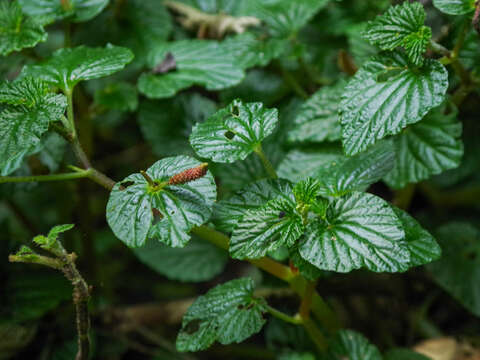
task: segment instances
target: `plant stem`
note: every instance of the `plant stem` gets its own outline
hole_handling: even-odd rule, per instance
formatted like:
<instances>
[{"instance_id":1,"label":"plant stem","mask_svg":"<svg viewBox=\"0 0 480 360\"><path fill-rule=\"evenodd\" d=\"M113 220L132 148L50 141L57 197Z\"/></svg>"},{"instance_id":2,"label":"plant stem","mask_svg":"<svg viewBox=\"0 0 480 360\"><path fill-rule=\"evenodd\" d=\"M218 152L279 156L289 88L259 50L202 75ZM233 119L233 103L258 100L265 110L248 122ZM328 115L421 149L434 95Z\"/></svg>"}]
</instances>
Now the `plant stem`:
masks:
<instances>
[{"instance_id":1,"label":"plant stem","mask_svg":"<svg viewBox=\"0 0 480 360\"><path fill-rule=\"evenodd\" d=\"M326 351L328 345L325 337L323 333L319 330L314 321L310 318L303 320L302 324L312 340L321 353Z\"/></svg>"},{"instance_id":2,"label":"plant stem","mask_svg":"<svg viewBox=\"0 0 480 360\"><path fill-rule=\"evenodd\" d=\"M447 48L433 40L430 40L430 46L433 51L442 55L449 58L451 57L451 53Z\"/></svg>"},{"instance_id":3,"label":"plant stem","mask_svg":"<svg viewBox=\"0 0 480 360\"><path fill-rule=\"evenodd\" d=\"M290 323L296 325L301 325L303 322L301 318L297 317L293 317L286 314L269 306L270 305L266 305L266 307L269 313L273 316L288 323Z\"/></svg>"},{"instance_id":4,"label":"plant stem","mask_svg":"<svg viewBox=\"0 0 480 360\"><path fill-rule=\"evenodd\" d=\"M255 147L254 152L257 154L269 176L274 179L278 178L277 174L273 166L266 156L260 143Z\"/></svg>"},{"instance_id":5,"label":"plant stem","mask_svg":"<svg viewBox=\"0 0 480 360\"><path fill-rule=\"evenodd\" d=\"M0 183L10 183L33 182L60 181L70 180L77 179L86 178L90 178L92 174L92 170L90 169L88 170L84 170L76 172L67 173L59 174L46 175L28 176L16 176L8 177L10 176L0 177Z\"/></svg>"},{"instance_id":6,"label":"plant stem","mask_svg":"<svg viewBox=\"0 0 480 360\"><path fill-rule=\"evenodd\" d=\"M285 81L293 90L297 95L303 99L308 99L309 97L308 93L305 91L290 72L282 67L281 70L282 75Z\"/></svg>"},{"instance_id":7,"label":"plant stem","mask_svg":"<svg viewBox=\"0 0 480 360\"><path fill-rule=\"evenodd\" d=\"M307 284L305 291L302 297L302 299L299 310L300 317L305 320L309 318L310 317L310 313L312 302L312 298L315 290L316 282L312 281L308 281Z\"/></svg>"},{"instance_id":8,"label":"plant stem","mask_svg":"<svg viewBox=\"0 0 480 360\"><path fill-rule=\"evenodd\" d=\"M71 133L73 138L75 139L76 137L76 132L74 119L73 98L73 88L71 89L67 89L65 92L67 99L67 117L69 126L69 130Z\"/></svg>"}]
</instances>

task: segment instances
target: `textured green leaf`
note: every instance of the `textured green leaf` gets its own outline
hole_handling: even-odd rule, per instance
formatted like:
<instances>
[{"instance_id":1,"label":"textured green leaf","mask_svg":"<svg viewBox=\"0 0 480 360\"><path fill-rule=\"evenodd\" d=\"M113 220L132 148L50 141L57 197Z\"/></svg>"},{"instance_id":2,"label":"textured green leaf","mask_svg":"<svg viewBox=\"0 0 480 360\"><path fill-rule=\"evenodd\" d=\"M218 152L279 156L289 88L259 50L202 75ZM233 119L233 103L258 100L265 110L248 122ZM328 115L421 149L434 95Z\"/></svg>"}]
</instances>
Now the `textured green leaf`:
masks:
<instances>
[{"instance_id":1,"label":"textured green leaf","mask_svg":"<svg viewBox=\"0 0 480 360\"><path fill-rule=\"evenodd\" d=\"M221 231L228 232L232 232L240 220L248 210L255 210L261 208L271 199L283 196L287 199L292 191L292 185L287 180L272 180L265 179L250 184L246 187L229 198L220 201L214 205L214 211L213 220L217 228Z\"/></svg>"},{"instance_id":2,"label":"textured green leaf","mask_svg":"<svg viewBox=\"0 0 480 360\"><path fill-rule=\"evenodd\" d=\"M422 181L440 173L446 170L458 167L461 161L463 154L463 144L460 138L462 131L462 125L457 119L457 111L452 111L448 114L445 114L446 107L442 106L433 110L420 122L407 128L399 135L394 138L395 150L395 164L394 168L384 179L388 185L394 188L402 188L408 184Z\"/></svg>"},{"instance_id":3,"label":"textured green leaf","mask_svg":"<svg viewBox=\"0 0 480 360\"><path fill-rule=\"evenodd\" d=\"M251 278L242 278L227 282L212 289L204 295L199 297L189 309L183 318L182 327L177 338L176 346L179 351L199 351L207 348L216 341L222 344L238 343L260 331L265 322L261 314L265 311L263 299L257 299L253 297L254 284Z\"/></svg>"},{"instance_id":4,"label":"textured green leaf","mask_svg":"<svg viewBox=\"0 0 480 360\"><path fill-rule=\"evenodd\" d=\"M63 48L56 51L50 59L38 65L27 65L21 73L25 76L31 76L45 81L66 91L71 89L80 81L95 79L107 76L123 69L133 58L133 54L129 49L121 47L110 45L103 48L92 48L81 46L74 48Z\"/></svg>"},{"instance_id":5,"label":"textured green leaf","mask_svg":"<svg viewBox=\"0 0 480 360\"><path fill-rule=\"evenodd\" d=\"M142 175L137 173L129 176L122 181L116 184L110 195L107 207L107 220L115 235L129 246L134 247L142 246L147 238L156 239L172 247L184 247L189 239L188 233L193 227L205 223L211 215L211 209L216 198L216 188L213 178L209 173L201 178L182 185L168 185L160 189L151 189ZM167 181L170 177L183 171L201 165L199 161L186 156L176 156L162 159L151 166L146 172L155 182Z\"/></svg>"},{"instance_id":6,"label":"textured green leaf","mask_svg":"<svg viewBox=\"0 0 480 360\"><path fill-rule=\"evenodd\" d=\"M406 242L404 241L405 235L400 221L388 204L380 198L370 194L355 192L348 195L332 200L327 212L325 220L318 218L311 220L300 243L299 250L302 257L320 269L341 272L348 272L355 269L366 268L375 272L398 272L407 270L410 261L410 257Z\"/></svg>"},{"instance_id":7,"label":"textured green leaf","mask_svg":"<svg viewBox=\"0 0 480 360\"><path fill-rule=\"evenodd\" d=\"M304 103L295 119L292 130L288 133L288 140L291 142L312 142L335 141L341 139L341 132L338 114L338 109L341 95L345 86L345 82L341 81L333 86L323 87L313 95Z\"/></svg>"},{"instance_id":8,"label":"textured green leaf","mask_svg":"<svg viewBox=\"0 0 480 360\"><path fill-rule=\"evenodd\" d=\"M293 265L297 268L301 275L307 279L307 280L314 281L321 277L325 277L328 272L319 269L313 265L309 262L302 258L301 254L299 252L297 247L293 247L290 253L290 259Z\"/></svg>"},{"instance_id":9,"label":"textured green leaf","mask_svg":"<svg viewBox=\"0 0 480 360\"><path fill-rule=\"evenodd\" d=\"M138 121L143 135L152 148L155 155L160 156L182 154L193 154L188 138L195 123L204 121L216 111L216 104L211 100L196 93L192 94L180 94L171 100L153 101L145 101L141 103L138 114Z\"/></svg>"},{"instance_id":10,"label":"textured green leaf","mask_svg":"<svg viewBox=\"0 0 480 360\"><path fill-rule=\"evenodd\" d=\"M268 321L265 330L265 338L268 348L276 352L292 350L301 351L306 351L312 349L314 345L306 332L304 327L288 323L277 318L273 317Z\"/></svg>"},{"instance_id":11,"label":"textured green leaf","mask_svg":"<svg viewBox=\"0 0 480 360\"><path fill-rule=\"evenodd\" d=\"M295 182L314 176L322 169L326 169L337 164L338 161L341 161L345 158L339 146L329 144L306 150L292 150L287 154L278 167L277 172L278 176L289 180Z\"/></svg>"},{"instance_id":12,"label":"textured green leaf","mask_svg":"<svg viewBox=\"0 0 480 360\"><path fill-rule=\"evenodd\" d=\"M41 17L49 19L51 21L62 19L67 17L71 18L74 22L83 22L91 19L100 13L108 4L110 0L19 0L22 6L24 12L33 17Z\"/></svg>"},{"instance_id":13,"label":"textured green leaf","mask_svg":"<svg viewBox=\"0 0 480 360\"><path fill-rule=\"evenodd\" d=\"M410 266L420 266L431 262L440 258L442 251L439 245L430 233L426 230L412 217L407 213L399 208L393 207L395 213L402 223L403 228L405 232L405 237L410 254Z\"/></svg>"},{"instance_id":14,"label":"textured green leaf","mask_svg":"<svg viewBox=\"0 0 480 360\"><path fill-rule=\"evenodd\" d=\"M303 224L301 215L297 212L295 198L292 193L290 196L286 194L269 201L264 205L256 209L247 210L236 226L231 237L229 250L232 257L237 259L254 258L260 258L264 256L268 253L276 250L283 246L291 247L295 242L303 233Z\"/></svg>"},{"instance_id":15,"label":"textured green leaf","mask_svg":"<svg viewBox=\"0 0 480 360\"><path fill-rule=\"evenodd\" d=\"M30 78L26 78L22 80L13 82L5 82L0 85L0 103L5 103L9 104L0 114L0 171L4 176L15 170L25 156L36 152L35 148L40 145L42 135L47 131L50 122L58 120L63 115L66 105L66 101L64 96L50 93L47 86L43 83L37 80Z\"/></svg>"},{"instance_id":16,"label":"textured green leaf","mask_svg":"<svg viewBox=\"0 0 480 360\"><path fill-rule=\"evenodd\" d=\"M102 89L95 92L94 100L96 105L111 110L116 110L124 112L127 111L135 111L138 106L138 97L136 87L126 82L119 82L115 83L112 83L106 86Z\"/></svg>"},{"instance_id":17,"label":"textured green leaf","mask_svg":"<svg viewBox=\"0 0 480 360\"><path fill-rule=\"evenodd\" d=\"M210 159L215 162L230 163L239 160L243 160L258 147L265 138L273 133L278 121L278 110L264 108L261 103L244 103L240 100L235 100L228 106L220 110L210 117L203 123L195 125L190 136L190 143L199 156Z\"/></svg>"},{"instance_id":18,"label":"textured green leaf","mask_svg":"<svg viewBox=\"0 0 480 360\"><path fill-rule=\"evenodd\" d=\"M444 13L452 15L463 15L475 11L475 0L433 0L433 5L438 9Z\"/></svg>"},{"instance_id":19,"label":"textured green leaf","mask_svg":"<svg viewBox=\"0 0 480 360\"><path fill-rule=\"evenodd\" d=\"M431 359L423 355L408 349L403 349L399 348L397 349L393 349L388 351L384 356L384 360L431 360Z\"/></svg>"},{"instance_id":20,"label":"textured green leaf","mask_svg":"<svg viewBox=\"0 0 480 360\"><path fill-rule=\"evenodd\" d=\"M377 45L384 50L392 50L401 46L405 48L409 58L415 65L423 65L423 54L426 50L432 35L431 29L424 25L426 14L422 4L418 2L411 3L406 1L399 5L390 7L386 13L378 16L374 21L369 22L366 30L364 33L365 38L375 45Z\"/></svg>"},{"instance_id":21,"label":"textured green leaf","mask_svg":"<svg viewBox=\"0 0 480 360\"><path fill-rule=\"evenodd\" d=\"M480 316L480 230L469 223L453 222L439 228L435 233L442 249L442 258L428 266L436 282L466 308L475 315Z\"/></svg>"},{"instance_id":22,"label":"textured green leaf","mask_svg":"<svg viewBox=\"0 0 480 360\"><path fill-rule=\"evenodd\" d=\"M134 249L135 255L145 264L154 270L170 279L188 282L197 282L206 281L211 279L222 272L228 259L226 252L207 242L193 238L184 248L172 248L156 241L147 241L146 245L140 248Z\"/></svg>"},{"instance_id":23,"label":"textured green leaf","mask_svg":"<svg viewBox=\"0 0 480 360\"><path fill-rule=\"evenodd\" d=\"M329 360L341 360L345 359L354 360L382 360L382 357L377 347L370 343L363 335L351 330L340 330L330 345L327 358Z\"/></svg>"},{"instance_id":24,"label":"textured green leaf","mask_svg":"<svg viewBox=\"0 0 480 360\"><path fill-rule=\"evenodd\" d=\"M17 1L2 1L0 4L0 55L4 56L14 51L19 51L24 48L34 47L37 43L46 41L47 35L42 25L38 23L35 19L25 15L22 13L22 9Z\"/></svg>"},{"instance_id":25,"label":"textured green leaf","mask_svg":"<svg viewBox=\"0 0 480 360\"><path fill-rule=\"evenodd\" d=\"M224 13L235 16L243 14L248 10L248 5L249 1L227 0L178 0L181 2L205 12L212 14Z\"/></svg>"},{"instance_id":26,"label":"textured green leaf","mask_svg":"<svg viewBox=\"0 0 480 360\"><path fill-rule=\"evenodd\" d=\"M442 64L435 60L426 60L422 69L413 69L409 67L406 57L399 53L380 56L364 64L346 86L340 107L342 132L342 140L345 151L348 155L353 155L362 151L380 139L398 133L408 125L419 121L433 108L441 104L444 99L448 84L448 73Z\"/></svg>"},{"instance_id":27,"label":"textured green leaf","mask_svg":"<svg viewBox=\"0 0 480 360\"><path fill-rule=\"evenodd\" d=\"M150 98L164 98L171 97L179 91L195 85L205 86L209 90L220 90L240 83L245 75L243 68L238 64L233 54L229 52L218 42L206 40L183 40L170 43L162 43L152 48L149 55L148 64L152 70L163 63L169 53L174 57L175 68L163 73L156 74L152 72L142 74L138 81L138 87L141 93Z\"/></svg>"},{"instance_id":28,"label":"textured green leaf","mask_svg":"<svg viewBox=\"0 0 480 360\"><path fill-rule=\"evenodd\" d=\"M372 184L378 181L392 170L394 163L394 158L395 154L391 142L387 141L382 141L366 151L350 157L345 157L326 167L321 168L313 174L311 176L319 180L322 185L322 189L321 193L326 196L341 196L349 192L357 190L362 191Z\"/></svg>"}]
</instances>

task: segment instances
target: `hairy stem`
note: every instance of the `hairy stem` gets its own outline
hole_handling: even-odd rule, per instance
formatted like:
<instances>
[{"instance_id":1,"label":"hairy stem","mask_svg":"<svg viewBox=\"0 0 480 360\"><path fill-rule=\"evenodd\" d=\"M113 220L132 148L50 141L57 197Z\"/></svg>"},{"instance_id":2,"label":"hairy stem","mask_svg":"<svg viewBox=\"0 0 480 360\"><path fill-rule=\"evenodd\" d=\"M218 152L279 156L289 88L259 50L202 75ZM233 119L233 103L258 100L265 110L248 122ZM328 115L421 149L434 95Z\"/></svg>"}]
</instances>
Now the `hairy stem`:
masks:
<instances>
[{"instance_id":1,"label":"hairy stem","mask_svg":"<svg viewBox=\"0 0 480 360\"><path fill-rule=\"evenodd\" d=\"M303 322L301 318L297 317L293 317L282 312L269 306L270 305L266 305L267 311L273 316L283 321L296 325L301 325Z\"/></svg>"},{"instance_id":2,"label":"hairy stem","mask_svg":"<svg viewBox=\"0 0 480 360\"><path fill-rule=\"evenodd\" d=\"M277 174L273 166L266 156L261 145L262 144L260 144L255 147L254 151L260 159L265 169L270 177L274 179L278 178Z\"/></svg>"},{"instance_id":3,"label":"hairy stem","mask_svg":"<svg viewBox=\"0 0 480 360\"><path fill-rule=\"evenodd\" d=\"M84 170L76 172L67 173L59 174L43 175L31 176L4 176L0 177L0 183L10 183L33 182L61 181L78 179L87 178L91 177L92 173L91 169L87 170Z\"/></svg>"}]
</instances>

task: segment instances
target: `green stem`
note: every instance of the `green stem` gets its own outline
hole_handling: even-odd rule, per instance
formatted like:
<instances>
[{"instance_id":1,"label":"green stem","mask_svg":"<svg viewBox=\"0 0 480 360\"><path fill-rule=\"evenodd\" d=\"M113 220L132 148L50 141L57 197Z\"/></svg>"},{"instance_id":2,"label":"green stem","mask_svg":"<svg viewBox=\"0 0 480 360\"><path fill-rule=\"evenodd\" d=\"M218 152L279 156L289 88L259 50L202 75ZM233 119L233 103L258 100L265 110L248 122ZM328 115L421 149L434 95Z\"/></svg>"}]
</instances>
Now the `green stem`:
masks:
<instances>
[{"instance_id":1,"label":"green stem","mask_svg":"<svg viewBox=\"0 0 480 360\"><path fill-rule=\"evenodd\" d=\"M327 341L323 333L319 330L314 321L310 318L303 320L302 324L312 340L320 352L325 352L326 348L327 350L328 345Z\"/></svg>"},{"instance_id":2,"label":"green stem","mask_svg":"<svg viewBox=\"0 0 480 360\"><path fill-rule=\"evenodd\" d=\"M90 178L92 174L92 169L87 169L89 170L84 170L75 172L59 174L44 175L28 176L14 176L10 177L8 176L0 177L0 183L12 183L35 182L62 181L78 179L85 178Z\"/></svg>"},{"instance_id":3,"label":"green stem","mask_svg":"<svg viewBox=\"0 0 480 360\"><path fill-rule=\"evenodd\" d=\"M76 132L74 119L73 98L73 88L71 89L67 89L65 92L67 99L67 117L69 125L69 129L72 134L72 136L75 140L76 136Z\"/></svg>"},{"instance_id":4,"label":"green stem","mask_svg":"<svg viewBox=\"0 0 480 360\"><path fill-rule=\"evenodd\" d=\"M430 43L430 47L433 51L442 55L449 58L451 57L451 53L447 48L433 40L431 40Z\"/></svg>"},{"instance_id":5,"label":"green stem","mask_svg":"<svg viewBox=\"0 0 480 360\"><path fill-rule=\"evenodd\" d=\"M308 93L305 91L290 72L282 67L281 69L282 75L285 81L293 90L298 96L304 99L308 99L309 97Z\"/></svg>"},{"instance_id":6,"label":"green stem","mask_svg":"<svg viewBox=\"0 0 480 360\"><path fill-rule=\"evenodd\" d=\"M303 319L308 319L310 316L310 312L313 299L313 295L315 291L316 282L312 281L308 281L306 287L305 291L302 297L302 299L299 310L300 317Z\"/></svg>"},{"instance_id":7,"label":"green stem","mask_svg":"<svg viewBox=\"0 0 480 360\"><path fill-rule=\"evenodd\" d=\"M286 314L269 306L270 305L266 305L266 307L269 313L273 316L288 323L294 324L297 325L301 325L303 322L301 318L299 317L293 317Z\"/></svg>"},{"instance_id":8,"label":"green stem","mask_svg":"<svg viewBox=\"0 0 480 360\"><path fill-rule=\"evenodd\" d=\"M269 176L274 179L278 178L277 174L273 166L266 156L264 152L263 151L261 144L259 144L255 147L254 152L257 154Z\"/></svg>"}]
</instances>

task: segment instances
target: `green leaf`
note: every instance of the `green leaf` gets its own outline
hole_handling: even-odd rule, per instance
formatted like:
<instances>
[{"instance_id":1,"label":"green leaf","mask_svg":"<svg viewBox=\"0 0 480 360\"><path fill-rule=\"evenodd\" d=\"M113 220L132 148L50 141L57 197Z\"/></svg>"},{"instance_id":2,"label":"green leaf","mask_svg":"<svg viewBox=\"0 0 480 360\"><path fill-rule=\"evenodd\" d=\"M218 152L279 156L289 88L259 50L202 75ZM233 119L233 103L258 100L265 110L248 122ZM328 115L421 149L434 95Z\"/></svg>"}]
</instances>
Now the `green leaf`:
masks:
<instances>
[{"instance_id":1,"label":"green leaf","mask_svg":"<svg viewBox=\"0 0 480 360\"><path fill-rule=\"evenodd\" d=\"M378 46L384 50L393 50L400 46L406 49L409 58L415 65L422 65L424 60L422 55L426 51L432 35L431 29L424 25L426 14L422 4L418 2L410 3L406 1L399 5L390 7L386 13L378 16L374 21L369 22L366 30L363 36L373 44Z\"/></svg>"},{"instance_id":2,"label":"green leaf","mask_svg":"<svg viewBox=\"0 0 480 360\"><path fill-rule=\"evenodd\" d=\"M391 142L387 141L383 141L370 148L366 151L350 157L345 157L336 161L329 166L321 168L313 174L311 176L319 180L321 184L321 194L325 196L341 196L352 191L364 191L372 184L378 181L392 170L394 163L394 158L395 154Z\"/></svg>"},{"instance_id":3,"label":"green leaf","mask_svg":"<svg viewBox=\"0 0 480 360\"><path fill-rule=\"evenodd\" d=\"M172 248L156 241L148 241L144 247L134 249L134 253L141 261L152 269L170 279L186 282L198 282L210 280L222 272L228 259L226 252L207 242L193 238L184 248Z\"/></svg>"},{"instance_id":4,"label":"green leaf","mask_svg":"<svg viewBox=\"0 0 480 360\"><path fill-rule=\"evenodd\" d=\"M290 352L282 354L280 356L275 359L282 360L314 360L316 359L314 354L312 353L307 352L303 353L293 352Z\"/></svg>"},{"instance_id":5,"label":"green leaf","mask_svg":"<svg viewBox=\"0 0 480 360\"><path fill-rule=\"evenodd\" d=\"M13 358L24 350L35 337L38 328L35 324L21 325L10 322L1 322L0 323L0 360L7 360Z\"/></svg>"},{"instance_id":6,"label":"green leaf","mask_svg":"<svg viewBox=\"0 0 480 360\"><path fill-rule=\"evenodd\" d=\"M348 272L355 269L366 268L375 272L400 272L408 269L410 257L401 223L387 202L373 195L359 192L354 192L348 195L332 200L327 212L325 221L318 217L311 220L307 227L304 238L300 241L299 250L302 257L320 269L341 272Z\"/></svg>"},{"instance_id":7,"label":"green leaf","mask_svg":"<svg viewBox=\"0 0 480 360\"><path fill-rule=\"evenodd\" d=\"M237 63L241 68L246 69L256 66L265 66L272 60L282 55L288 49L288 42L282 39L273 39L261 40L253 34L249 32L245 32L245 33L229 37L222 42L221 45L225 52L232 54L235 58Z\"/></svg>"},{"instance_id":8,"label":"green leaf","mask_svg":"<svg viewBox=\"0 0 480 360\"><path fill-rule=\"evenodd\" d=\"M341 81L335 85L323 87L309 98L302 106L297 116L293 125L293 129L288 133L288 140L291 142L312 142L335 141L341 139L341 132L338 114L339 100L345 86L345 82Z\"/></svg>"},{"instance_id":9,"label":"green leaf","mask_svg":"<svg viewBox=\"0 0 480 360\"><path fill-rule=\"evenodd\" d=\"M267 347L277 353L281 351L293 350L300 351L306 351L312 349L314 345L308 335L304 327L288 323L273 316L268 322L265 329L265 338Z\"/></svg>"},{"instance_id":10,"label":"green leaf","mask_svg":"<svg viewBox=\"0 0 480 360\"><path fill-rule=\"evenodd\" d=\"M60 164L63 159L67 144L67 141L62 137L56 133L51 132L42 138L41 149L38 155L40 161L49 168L50 172L54 172L58 170Z\"/></svg>"},{"instance_id":11,"label":"green leaf","mask_svg":"<svg viewBox=\"0 0 480 360\"><path fill-rule=\"evenodd\" d=\"M441 257L442 251L440 247L432 235L426 230L412 217L407 213L399 208L393 207L395 213L402 223L403 228L405 232L405 237L410 254L410 265L411 267L423 265L439 259Z\"/></svg>"},{"instance_id":12,"label":"green leaf","mask_svg":"<svg viewBox=\"0 0 480 360\"><path fill-rule=\"evenodd\" d=\"M60 119L63 115L66 105L66 100L64 96L50 93L48 87L43 83L37 80L30 78L26 78L22 80L13 82L5 82L0 84L0 103L5 103L9 104L0 114L0 159L0 174L7 175L17 168L24 157L38 151L36 148L40 146L41 138L44 133L48 130L49 123Z\"/></svg>"},{"instance_id":13,"label":"green leaf","mask_svg":"<svg viewBox=\"0 0 480 360\"><path fill-rule=\"evenodd\" d=\"M295 197L291 194L285 194L267 202L265 205L259 208L246 211L243 216L239 221L231 237L229 250L232 257L237 259L254 258L260 258L264 256L268 253L276 250L283 246L291 247L295 242L303 233L303 223L301 215L297 211Z\"/></svg>"},{"instance_id":14,"label":"green leaf","mask_svg":"<svg viewBox=\"0 0 480 360\"><path fill-rule=\"evenodd\" d=\"M461 161L463 154L463 144L461 140L462 125L457 119L457 111L454 110L445 115L446 106L441 106L431 111L421 122L409 127L394 138L395 150L395 164L394 168L384 179L388 185L394 188L401 188L405 186L409 183L415 183L429 178L433 175L437 175L446 170L458 167Z\"/></svg>"},{"instance_id":15,"label":"green leaf","mask_svg":"<svg viewBox=\"0 0 480 360\"><path fill-rule=\"evenodd\" d=\"M111 193L107 206L107 220L114 234L129 247L137 247L142 246L147 238L156 239L172 247L184 247L190 239L188 232L195 226L204 224L210 217L213 204L216 199L216 188L213 177L210 173L196 180L180 185L166 185L160 184L179 172L202 165L198 160L185 156L179 156L161 159L151 166L146 172L159 186L151 187L140 173L133 174L116 184Z\"/></svg>"},{"instance_id":16,"label":"green leaf","mask_svg":"<svg viewBox=\"0 0 480 360\"><path fill-rule=\"evenodd\" d=\"M300 181L314 176L322 169L326 169L337 164L338 161L343 161L345 158L339 146L329 144L305 150L292 150L287 154L278 167L277 172L278 176L294 182Z\"/></svg>"},{"instance_id":17,"label":"green leaf","mask_svg":"<svg viewBox=\"0 0 480 360\"><path fill-rule=\"evenodd\" d=\"M475 0L433 0L433 4L436 8L444 13L451 15L462 15L467 14L475 10Z\"/></svg>"},{"instance_id":18,"label":"green leaf","mask_svg":"<svg viewBox=\"0 0 480 360\"><path fill-rule=\"evenodd\" d=\"M250 184L246 187L229 198L220 201L214 205L214 211L213 220L218 230L226 232L232 232L240 220L248 210L256 210L262 207L271 199L283 196L287 198L292 191L292 185L287 180L274 180L264 179Z\"/></svg>"},{"instance_id":19,"label":"green leaf","mask_svg":"<svg viewBox=\"0 0 480 360\"><path fill-rule=\"evenodd\" d=\"M312 19L318 11L328 4L329 0L278 0L274 1L251 1L248 13L262 20L268 27L270 32L273 36L286 38L290 36L294 35Z\"/></svg>"},{"instance_id":20,"label":"green leaf","mask_svg":"<svg viewBox=\"0 0 480 360\"><path fill-rule=\"evenodd\" d=\"M431 360L431 359L423 355L408 349L403 349L399 348L397 349L393 349L388 351L384 356L384 360Z\"/></svg>"},{"instance_id":21,"label":"green leaf","mask_svg":"<svg viewBox=\"0 0 480 360\"><path fill-rule=\"evenodd\" d=\"M81 22L90 20L101 12L108 4L110 0L29 0L19 0L22 6L24 12L33 17L39 17L49 19L49 22L69 17L75 22Z\"/></svg>"},{"instance_id":22,"label":"green leaf","mask_svg":"<svg viewBox=\"0 0 480 360\"><path fill-rule=\"evenodd\" d=\"M112 83L106 86L102 89L95 92L94 99L95 105L111 110L115 110L124 112L128 111L132 112L136 110L138 106L138 96L136 87L126 82L118 82L116 83Z\"/></svg>"},{"instance_id":23,"label":"green leaf","mask_svg":"<svg viewBox=\"0 0 480 360\"><path fill-rule=\"evenodd\" d=\"M38 23L35 19L25 15L22 13L22 9L17 1L2 1L0 4L0 55L5 56L14 51L19 51L25 48L29 48L34 47L37 43L46 41L47 35L42 25Z\"/></svg>"},{"instance_id":24,"label":"green leaf","mask_svg":"<svg viewBox=\"0 0 480 360\"><path fill-rule=\"evenodd\" d=\"M52 228L49 232L48 234L48 238L52 239L57 240L59 234L71 230L76 225L72 224L64 224L60 225L57 225Z\"/></svg>"},{"instance_id":25,"label":"green leaf","mask_svg":"<svg viewBox=\"0 0 480 360\"><path fill-rule=\"evenodd\" d=\"M80 81L95 79L107 76L123 69L133 58L133 54L129 49L108 44L105 48L90 48L85 46L81 46L73 48L63 48L56 51L50 59L38 65L27 65L22 72L22 76L29 76L37 78L60 88L65 91L70 91Z\"/></svg>"},{"instance_id":26,"label":"green leaf","mask_svg":"<svg viewBox=\"0 0 480 360\"><path fill-rule=\"evenodd\" d=\"M195 93L193 94L181 94L170 100L154 101L149 100L141 103L138 113L138 122L143 135L151 147L155 155L160 156L183 154L193 154L188 138L195 123L204 121L216 111L216 104L211 100L201 95Z\"/></svg>"},{"instance_id":27,"label":"green leaf","mask_svg":"<svg viewBox=\"0 0 480 360\"><path fill-rule=\"evenodd\" d=\"M364 64L346 86L340 107L342 134L342 141L346 154L353 155L362 151L380 139L398 133L408 125L419 121L433 108L441 104L444 99L448 84L448 73L442 64L435 60L426 60L422 68L410 68L405 56L399 53L380 56Z\"/></svg>"},{"instance_id":28,"label":"green leaf","mask_svg":"<svg viewBox=\"0 0 480 360\"><path fill-rule=\"evenodd\" d=\"M244 103L238 99L233 101L230 105L220 110L210 117L203 123L195 125L190 136L190 143L199 156L210 159L215 162L227 163L231 163L239 160L243 160L258 147L265 138L273 133L278 121L278 111L275 109L270 109L264 108L262 103Z\"/></svg>"},{"instance_id":29,"label":"green leaf","mask_svg":"<svg viewBox=\"0 0 480 360\"><path fill-rule=\"evenodd\" d=\"M382 357L377 347L372 344L361 334L351 330L340 330L330 345L327 358L329 360L341 360L345 359L354 360L382 360Z\"/></svg>"},{"instance_id":30,"label":"green leaf","mask_svg":"<svg viewBox=\"0 0 480 360\"><path fill-rule=\"evenodd\" d=\"M314 281L321 277L325 277L328 273L328 272L319 269L313 265L309 262L302 258L301 254L299 252L297 246L291 249L290 255L290 259L292 263L298 270L303 277L310 281Z\"/></svg>"},{"instance_id":31,"label":"green leaf","mask_svg":"<svg viewBox=\"0 0 480 360\"><path fill-rule=\"evenodd\" d=\"M206 349L217 340L222 344L238 343L260 331L265 322L261 314L265 312L264 300L253 298L254 282L249 278L242 278L227 282L212 289L204 295L199 297L188 310L182 321L182 328L177 338L176 346L179 351L197 351Z\"/></svg>"},{"instance_id":32,"label":"green leaf","mask_svg":"<svg viewBox=\"0 0 480 360\"><path fill-rule=\"evenodd\" d=\"M155 69L165 61L170 53L175 64L174 68L164 73L155 74L153 71L149 73L143 73L138 80L138 87L141 93L150 98L164 98L171 97L179 91L195 85L205 86L209 90L221 90L240 83L245 75L242 67L238 65L234 56L218 42L205 40L182 40L169 43L162 43L152 48L148 57L148 64L151 69Z\"/></svg>"},{"instance_id":33,"label":"green leaf","mask_svg":"<svg viewBox=\"0 0 480 360\"><path fill-rule=\"evenodd\" d=\"M466 308L475 315L480 316L480 230L469 223L453 222L439 228L435 233L442 249L442 258L428 266L436 282Z\"/></svg>"}]
</instances>

